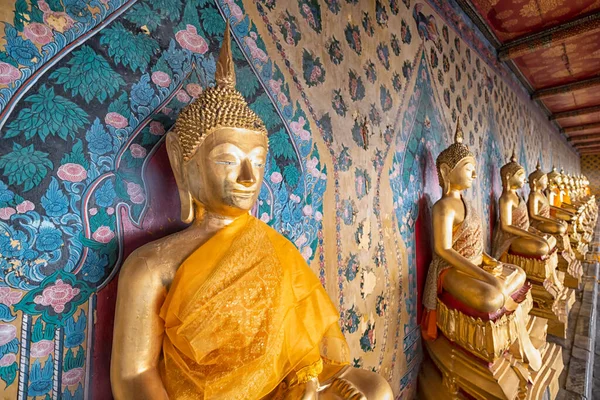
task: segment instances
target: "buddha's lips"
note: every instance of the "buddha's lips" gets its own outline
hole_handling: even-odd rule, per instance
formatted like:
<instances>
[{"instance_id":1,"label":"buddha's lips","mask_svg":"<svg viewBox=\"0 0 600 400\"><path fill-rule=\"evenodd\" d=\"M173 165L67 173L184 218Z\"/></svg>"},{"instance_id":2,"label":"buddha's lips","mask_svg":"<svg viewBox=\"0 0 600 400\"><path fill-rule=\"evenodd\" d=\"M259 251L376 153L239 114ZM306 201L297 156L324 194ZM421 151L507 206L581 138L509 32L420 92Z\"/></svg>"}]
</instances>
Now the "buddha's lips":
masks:
<instances>
[{"instance_id":1,"label":"buddha's lips","mask_svg":"<svg viewBox=\"0 0 600 400\"><path fill-rule=\"evenodd\" d=\"M238 190L234 189L232 192L234 195L242 197L252 197L255 193L255 191Z\"/></svg>"}]
</instances>

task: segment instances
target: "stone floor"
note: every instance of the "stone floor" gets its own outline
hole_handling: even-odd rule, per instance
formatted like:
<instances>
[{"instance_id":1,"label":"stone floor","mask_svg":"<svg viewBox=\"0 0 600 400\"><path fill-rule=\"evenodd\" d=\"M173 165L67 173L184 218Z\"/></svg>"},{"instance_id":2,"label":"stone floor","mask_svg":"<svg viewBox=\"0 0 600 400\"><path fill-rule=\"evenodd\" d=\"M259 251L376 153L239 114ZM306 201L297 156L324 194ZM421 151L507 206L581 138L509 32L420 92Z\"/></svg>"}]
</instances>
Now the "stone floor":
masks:
<instances>
[{"instance_id":1,"label":"stone floor","mask_svg":"<svg viewBox=\"0 0 600 400\"><path fill-rule=\"evenodd\" d=\"M560 377L560 391L557 398L559 400L600 399L600 332L596 329L598 315L600 311L599 290L600 263L592 261L592 253L598 254L599 250L597 241L591 250L589 262L584 264L584 277L582 290L577 291L577 301L570 312L569 321L569 331L566 339L561 339L548 335L548 340L561 345L563 349L564 370ZM597 230L596 238L600 237Z\"/></svg>"}]
</instances>

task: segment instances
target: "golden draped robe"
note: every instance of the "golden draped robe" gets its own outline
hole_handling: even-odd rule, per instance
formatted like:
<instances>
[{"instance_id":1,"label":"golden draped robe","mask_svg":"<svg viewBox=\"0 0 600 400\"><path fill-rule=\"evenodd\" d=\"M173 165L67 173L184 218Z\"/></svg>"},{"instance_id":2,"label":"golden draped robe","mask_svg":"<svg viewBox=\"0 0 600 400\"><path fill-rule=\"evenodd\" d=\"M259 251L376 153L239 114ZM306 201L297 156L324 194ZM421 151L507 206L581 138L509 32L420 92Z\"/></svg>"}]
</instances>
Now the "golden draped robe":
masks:
<instances>
[{"instance_id":1,"label":"golden draped robe","mask_svg":"<svg viewBox=\"0 0 600 400\"><path fill-rule=\"evenodd\" d=\"M492 256L498 259L507 251L508 251L513 240L519 237L519 236L504 231L498 221L494 234L492 246L493 251ZM512 216L511 225L518 228L528 231L533 231L530 227L527 205L521 196L519 196L519 203L517 207L512 207Z\"/></svg>"},{"instance_id":2,"label":"golden draped robe","mask_svg":"<svg viewBox=\"0 0 600 400\"><path fill-rule=\"evenodd\" d=\"M249 215L243 215L218 232L187 258L179 268L160 312L165 324L162 358L159 365L162 379L170 399L258 399L268 396L283 380L300 381L307 375L316 376L322 368L322 360L338 364L348 363L348 348L338 324L339 314L321 284L292 243L262 222Z\"/></svg>"}]
</instances>

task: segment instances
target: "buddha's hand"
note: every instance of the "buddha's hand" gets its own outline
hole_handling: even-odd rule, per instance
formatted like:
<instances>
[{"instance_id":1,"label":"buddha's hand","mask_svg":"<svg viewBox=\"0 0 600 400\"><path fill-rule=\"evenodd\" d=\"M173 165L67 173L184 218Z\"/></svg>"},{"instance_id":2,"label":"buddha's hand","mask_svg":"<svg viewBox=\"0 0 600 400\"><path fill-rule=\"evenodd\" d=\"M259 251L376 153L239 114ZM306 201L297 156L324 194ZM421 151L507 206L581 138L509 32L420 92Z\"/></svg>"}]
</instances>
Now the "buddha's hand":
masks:
<instances>
[{"instance_id":1,"label":"buddha's hand","mask_svg":"<svg viewBox=\"0 0 600 400\"><path fill-rule=\"evenodd\" d=\"M283 394L282 399L287 400L318 400L318 390L319 384L317 378L314 378L304 383L300 383L292 386Z\"/></svg>"}]
</instances>

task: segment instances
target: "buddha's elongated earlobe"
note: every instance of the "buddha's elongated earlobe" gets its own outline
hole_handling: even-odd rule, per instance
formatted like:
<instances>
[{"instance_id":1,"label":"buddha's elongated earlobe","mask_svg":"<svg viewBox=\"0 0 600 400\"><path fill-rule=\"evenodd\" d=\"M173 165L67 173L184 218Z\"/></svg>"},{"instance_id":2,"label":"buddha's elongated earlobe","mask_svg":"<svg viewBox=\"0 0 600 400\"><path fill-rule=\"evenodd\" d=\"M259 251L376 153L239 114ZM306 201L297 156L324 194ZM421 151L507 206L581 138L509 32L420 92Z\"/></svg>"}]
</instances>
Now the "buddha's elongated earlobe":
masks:
<instances>
[{"instance_id":1,"label":"buddha's elongated earlobe","mask_svg":"<svg viewBox=\"0 0 600 400\"><path fill-rule=\"evenodd\" d=\"M183 158L181 148L175 132L173 130L167 134L166 141L167 151L170 163L173 171L177 186L181 205L181 220L185 223L191 223L195 217L194 206L192 197L188 190L187 183L183 169Z\"/></svg>"}]
</instances>

